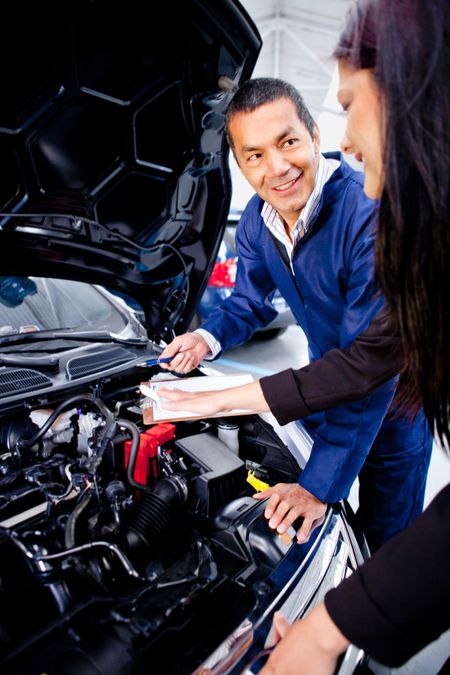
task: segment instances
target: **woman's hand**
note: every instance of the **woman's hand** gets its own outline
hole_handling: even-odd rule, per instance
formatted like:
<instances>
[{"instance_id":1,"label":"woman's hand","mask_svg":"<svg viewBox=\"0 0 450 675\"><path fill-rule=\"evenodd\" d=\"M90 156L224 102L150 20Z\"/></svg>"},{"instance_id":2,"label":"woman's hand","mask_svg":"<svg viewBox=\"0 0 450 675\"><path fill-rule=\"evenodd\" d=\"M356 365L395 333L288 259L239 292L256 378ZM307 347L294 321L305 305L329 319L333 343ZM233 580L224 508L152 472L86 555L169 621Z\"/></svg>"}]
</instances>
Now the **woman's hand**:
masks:
<instances>
[{"instance_id":1,"label":"woman's hand","mask_svg":"<svg viewBox=\"0 0 450 675\"><path fill-rule=\"evenodd\" d=\"M178 388L166 388L162 386L158 388L158 394L164 401L164 408L174 411L183 410L188 410L199 415L210 416L223 412L227 412L237 408L254 412L270 411L268 405L264 398L259 382L252 383L220 390L211 390L200 392L188 392Z\"/></svg>"},{"instance_id":2,"label":"woman's hand","mask_svg":"<svg viewBox=\"0 0 450 675\"><path fill-rule=\"evenodd\" d=\"M277 643L266 664L260 671L260 675L333 675L336 669L338 657L346 650L350 643L333 622L322 602L303 619L290 625L282 615L275 613L273 624L273 638Z\"/></svg>"},{"instance_id":3,"label":"woman's hand","mask_svg":"<svg viewBox=\"0 0 450 675\"><path fill-rule=\"evenodd\" d=\"M170 388L158 387L158 393L159 397L164 400L164 408L171 411L186 410L204 416L211 416L223 411L227 411L233 407L229 408L226 395L224 397L225 391L188 392L184 390L176 388Z\"/></svg>"}]
</instances>

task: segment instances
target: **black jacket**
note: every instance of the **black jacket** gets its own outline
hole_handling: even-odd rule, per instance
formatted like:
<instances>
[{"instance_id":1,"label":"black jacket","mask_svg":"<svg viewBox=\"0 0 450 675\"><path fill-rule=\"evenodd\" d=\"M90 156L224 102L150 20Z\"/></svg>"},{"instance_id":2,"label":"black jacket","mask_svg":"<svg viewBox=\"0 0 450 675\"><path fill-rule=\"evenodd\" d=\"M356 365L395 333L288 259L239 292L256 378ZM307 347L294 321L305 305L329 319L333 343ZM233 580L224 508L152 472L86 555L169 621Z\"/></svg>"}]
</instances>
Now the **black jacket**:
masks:
<instances>
[{"instance_id":1,"label":"black jacket","mask_svg":"<svg viewBox=\"0 0 450 675\"><path fill-rule=\"evenodd\" d=\"M399 666L450 627L450 483L434 499L427 508L410 527L394 537L383 546L353 574L325 596L325 605L330 615L343 634L353 643L379 662L392 667Z\"/></svg>"},{"instance_id":2,"label":"black jacket","mask_svg":"<svg viewBox=\"0 0 450 675\"><path fill-rule=\"evenodd\" d=\"M348 639L378 661L392 667L399 666L450 627L450 485L441 491L425 511L411 527L394 537L380 549L351 576L325 596L325 605L334 622ZM358 336L352 346L346 350L332 349L320 359L299 370L288 369L280 373L260 380L265 398L279 423L283 424L321 410L363 397L401 370L403 357L400 338L387 311L382 311L371 323L366 331Z\"/></svg>"},{"instance_id":3,"label":"black jacket","mask_svg":"<svg viewBox=\"0 0 450 675\"><path fill-rule=\"evenodd\" d=\"M396 329L395 322L385 308L372 321L366 330L357 337L351 347L344 350L332 349L318 360L298 370L290 369L259 379L265 399L280 425L307 416L313 413L363 398L401 371L403 356L400 337Z\"/></svg>"}]
</instances>

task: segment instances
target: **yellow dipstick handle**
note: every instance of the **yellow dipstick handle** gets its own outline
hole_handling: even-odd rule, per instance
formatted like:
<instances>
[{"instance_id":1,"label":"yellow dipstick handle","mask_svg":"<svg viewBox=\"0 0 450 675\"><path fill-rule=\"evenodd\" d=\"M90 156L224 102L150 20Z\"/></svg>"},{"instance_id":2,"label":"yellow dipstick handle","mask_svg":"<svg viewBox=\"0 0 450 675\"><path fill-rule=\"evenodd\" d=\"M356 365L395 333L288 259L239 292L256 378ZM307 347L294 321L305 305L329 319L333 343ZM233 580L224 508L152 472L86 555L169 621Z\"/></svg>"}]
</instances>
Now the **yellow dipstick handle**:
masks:
<instances>
[{"instance_id":1,"label":"yellow dipstick handle","mask_svg":"<svg viewBox=\"0 0 450 675\"><path fill-rule=\"evenodd\" d=\"M254 476L255 472L249 470L248 473L247 478L247 482L251 484L254 489L258 492L268 489L270 487L269 484L262 481L256 477Z\"/></svg>"}]
</instances>

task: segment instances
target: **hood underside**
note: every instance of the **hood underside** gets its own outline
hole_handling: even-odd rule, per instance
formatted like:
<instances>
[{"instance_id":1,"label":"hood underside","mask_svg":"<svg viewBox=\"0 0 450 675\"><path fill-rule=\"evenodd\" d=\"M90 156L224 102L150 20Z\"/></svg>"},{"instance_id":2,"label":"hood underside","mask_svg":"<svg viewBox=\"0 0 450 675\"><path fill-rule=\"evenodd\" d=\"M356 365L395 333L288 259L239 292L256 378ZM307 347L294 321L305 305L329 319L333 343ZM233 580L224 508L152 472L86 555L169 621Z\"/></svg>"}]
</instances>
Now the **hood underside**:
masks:
<instances>
[{"instance_id":1,"label":"hood underside","mask_svg":"<svg viewBox=\"0 0 450 675\"><path fill-rule=\"evenodd\" d=\"M72 0L65 2L46 1L37 3L10 3L2 16L0 142L3 175L0 184L0 262L3 274L69 278L107 286L133 297L143 308L151 335L163 337L173 330L182 331L188 326L211 270L226 221L230 199L228 149L223 132L223 116L234 89L251 75L261 44L257 30L241 6L232 0L186 0L178 5L131 0Z\"/></svg>"}]
</instances>

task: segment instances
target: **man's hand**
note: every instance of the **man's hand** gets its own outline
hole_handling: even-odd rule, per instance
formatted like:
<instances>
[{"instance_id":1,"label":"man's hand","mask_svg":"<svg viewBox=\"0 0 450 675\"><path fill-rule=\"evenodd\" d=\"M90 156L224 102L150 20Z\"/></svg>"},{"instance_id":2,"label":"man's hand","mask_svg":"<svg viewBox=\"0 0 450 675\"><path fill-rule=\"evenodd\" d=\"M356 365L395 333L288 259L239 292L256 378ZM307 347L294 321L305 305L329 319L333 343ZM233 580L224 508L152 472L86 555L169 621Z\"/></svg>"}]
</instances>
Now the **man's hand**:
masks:
<instances>
[{"instance_id":1,"label":"man's hand","mask_svg":"<svg viewBox=\"0 0 450 675\"><path fill-rule=\"evenodd\" d=\"M160 363L160 368L181 373L188 373L199 365L204 357L209 352L209 347L206 342L199 334L193 332L189 332L175 338L165 349L160 356L161 358L174 357L170 362L165 364Z\"/></svg>"},{"instance_id":2,"label":"man's hand","mask_svg":"<svg viewBox=\"0 0 450 675\"><path fill-rule=\"evenodd\" d=\"M327 506L312 494L297 484L285 483L280 483L252 496L256 499L269 499L265 508L265 516L270 527L282 535L299 517L303 517L303 523L297 533L297 543L305 543L313 530L323 522Z\"/></svg>"}]
</instances>

